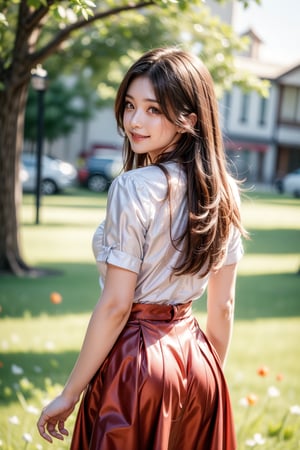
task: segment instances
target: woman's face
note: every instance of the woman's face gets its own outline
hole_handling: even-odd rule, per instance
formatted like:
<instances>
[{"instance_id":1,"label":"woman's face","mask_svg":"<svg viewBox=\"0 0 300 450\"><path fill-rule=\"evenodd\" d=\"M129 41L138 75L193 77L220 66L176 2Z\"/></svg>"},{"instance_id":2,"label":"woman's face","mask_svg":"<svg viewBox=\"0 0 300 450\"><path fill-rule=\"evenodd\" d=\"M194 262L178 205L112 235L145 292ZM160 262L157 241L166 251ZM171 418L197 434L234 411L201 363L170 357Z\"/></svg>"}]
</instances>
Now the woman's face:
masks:
<instances>
[{"instance_id":1,"label":"woman's face","mask_svg":"<svg viewBox=\"0 0 300 450\"><path fill-rule=\"evenodd\" d=\"M123 121L125 132L130 142L132 150L138 154L148 154L153 162L161 153L173 150L176 143L180 136L178 127L169 121L161 111L160 105L156 98L151 81L145 76L141 76L134 79L129 86L125 100L125 105Z\"/></svg>"}]
</instances>

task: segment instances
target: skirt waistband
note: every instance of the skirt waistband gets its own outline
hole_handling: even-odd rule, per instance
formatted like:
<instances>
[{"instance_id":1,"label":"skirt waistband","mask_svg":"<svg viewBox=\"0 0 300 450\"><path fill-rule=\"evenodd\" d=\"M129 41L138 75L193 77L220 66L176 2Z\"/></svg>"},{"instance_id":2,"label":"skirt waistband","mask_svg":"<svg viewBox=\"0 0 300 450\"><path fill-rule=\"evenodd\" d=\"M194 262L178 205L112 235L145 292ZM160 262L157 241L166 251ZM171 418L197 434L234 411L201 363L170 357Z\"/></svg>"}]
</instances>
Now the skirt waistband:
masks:
<instances>
[{"instance_id":1,"label":"skirt waistband","mask_svg":"<svg viewBox=\"0 0 300 450\"><path fill-rule=\"evenodd\" d=\"M129 321L138 319L139 320L167 321L180 320L191 316L192 310L192 302L186 302L188 303L174 305L148 304L138 303L134 303L129 317Z\"/></svg>"}]
</instances>

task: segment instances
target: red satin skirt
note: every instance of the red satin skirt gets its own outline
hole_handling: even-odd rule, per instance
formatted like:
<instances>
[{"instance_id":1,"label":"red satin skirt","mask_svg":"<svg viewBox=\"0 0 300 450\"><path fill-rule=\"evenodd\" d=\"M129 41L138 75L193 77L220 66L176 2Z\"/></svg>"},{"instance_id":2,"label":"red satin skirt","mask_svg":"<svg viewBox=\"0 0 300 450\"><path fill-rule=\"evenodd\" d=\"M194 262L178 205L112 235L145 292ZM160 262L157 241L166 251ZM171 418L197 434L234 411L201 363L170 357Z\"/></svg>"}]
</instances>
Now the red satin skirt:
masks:
<instances>
[{"instance_id":1,"label":"red satin skirt","mask_svg":"<svg viewBox=\"0 0 300 450\"><path fill-rule=\"evenodd\" d=\"M71 450L236 450L236 443L230 401L226 384L216 353L199 327L198 323L191 313L191 303L174 306L149 304L134 304L128 322L110 353L87 388L80 405L72 439Z\"/></svg>"}]
</instances>

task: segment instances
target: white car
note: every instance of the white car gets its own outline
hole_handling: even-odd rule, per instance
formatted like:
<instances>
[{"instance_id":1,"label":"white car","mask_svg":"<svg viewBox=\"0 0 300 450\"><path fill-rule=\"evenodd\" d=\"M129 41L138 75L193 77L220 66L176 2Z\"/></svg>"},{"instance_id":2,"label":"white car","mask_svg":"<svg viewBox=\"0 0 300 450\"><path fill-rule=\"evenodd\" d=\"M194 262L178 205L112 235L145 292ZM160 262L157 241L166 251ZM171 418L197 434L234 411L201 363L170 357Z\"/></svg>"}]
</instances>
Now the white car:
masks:
<instances>
[{"instance_id":1,"label":"white car","mask_svg":"<svg viewBox=\"0 0 300 450\"><path fill-rule=\"evenodd\" d=\"M282 178L276 181L276 186L279 192L282 193L286 193L291 194L299 199L300 195L300 168L286 175Z\"/></svg>"},{"instance_id":2,"label":"white car","mask_svg":"<svg viewBox=\"0 0 300 450\"><path fill-rule=\"evenodd\" d=\"M72 164L58 159L43 155L41 165L41 193L47 195L55 194L74 184L77 178L77 170ZM36 188L37 159L35 154L22 153L21 175L21 179L24 192L34 192Z\"/></svg>"}]
</instances>

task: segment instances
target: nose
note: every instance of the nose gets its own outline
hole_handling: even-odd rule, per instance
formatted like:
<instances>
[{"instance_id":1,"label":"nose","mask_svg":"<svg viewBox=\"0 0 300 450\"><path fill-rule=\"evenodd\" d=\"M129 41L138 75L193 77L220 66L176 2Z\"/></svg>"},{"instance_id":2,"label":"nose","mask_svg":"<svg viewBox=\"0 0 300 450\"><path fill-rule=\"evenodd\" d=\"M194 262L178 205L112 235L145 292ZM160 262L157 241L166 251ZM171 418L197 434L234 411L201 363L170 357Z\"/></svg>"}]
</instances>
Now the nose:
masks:
<instances>
[{"instance_id":1,"label":"nose","mask_svg":"<svg viewBox=\"0 0 300 450\"><path fill-rule=\"evenodd\" d=\"M130 124L132 128L141 128L142 124L142 113L139 109L135 109L130 116Z\"/></svg>"}]
</instances>

